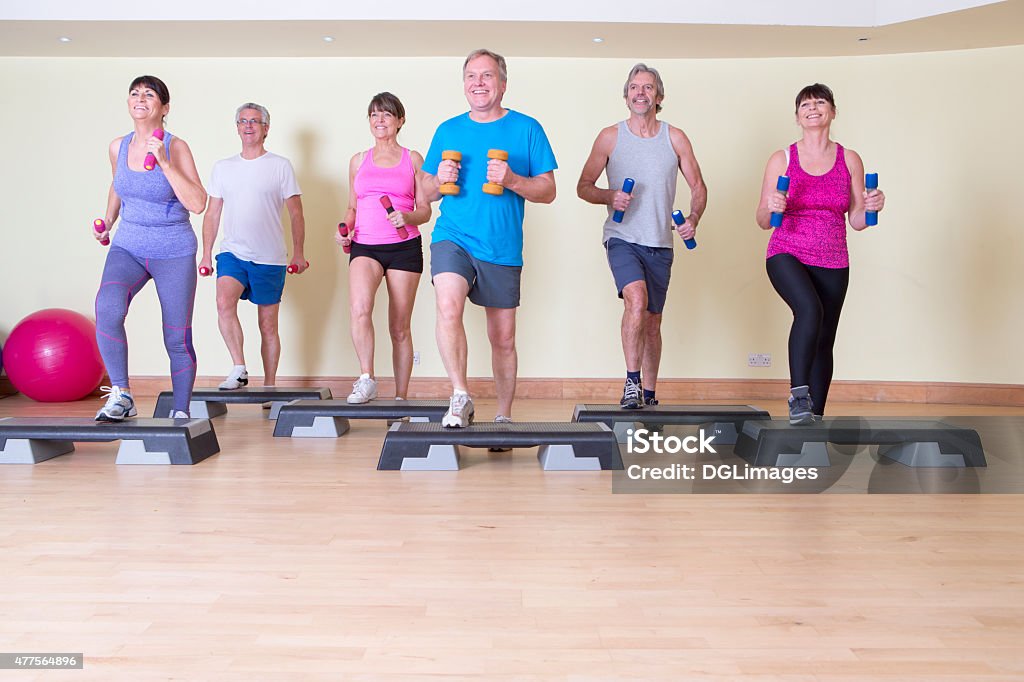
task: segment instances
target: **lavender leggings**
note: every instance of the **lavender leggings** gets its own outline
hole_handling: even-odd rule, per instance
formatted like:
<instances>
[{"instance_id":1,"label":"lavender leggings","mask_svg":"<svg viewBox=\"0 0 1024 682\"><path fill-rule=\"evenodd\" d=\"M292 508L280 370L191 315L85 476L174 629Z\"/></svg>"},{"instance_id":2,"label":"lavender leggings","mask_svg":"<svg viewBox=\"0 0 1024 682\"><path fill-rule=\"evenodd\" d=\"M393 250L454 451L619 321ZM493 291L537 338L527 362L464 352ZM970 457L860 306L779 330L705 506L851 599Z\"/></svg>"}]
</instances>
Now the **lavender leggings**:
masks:
<instances>
[{"instance_id":1,"label":"lavender leggings","mask_svg":"<svg viewBox=\"0 0 1024 682\"><path fill-rule=\"evenodd\" d=\"M136 257L123 248L111 246L108 253L96 302L97 336L98 345L112 385L128 388L128 347L124 323L131 301L150 279L154 280L162 312L164 344L170 360L170 369L174 396L173 409L188 412L196 374L196 356L192 342L191 323L197 280L194 255L165 259L147 259Z\"/></svg>"}]
</instances>

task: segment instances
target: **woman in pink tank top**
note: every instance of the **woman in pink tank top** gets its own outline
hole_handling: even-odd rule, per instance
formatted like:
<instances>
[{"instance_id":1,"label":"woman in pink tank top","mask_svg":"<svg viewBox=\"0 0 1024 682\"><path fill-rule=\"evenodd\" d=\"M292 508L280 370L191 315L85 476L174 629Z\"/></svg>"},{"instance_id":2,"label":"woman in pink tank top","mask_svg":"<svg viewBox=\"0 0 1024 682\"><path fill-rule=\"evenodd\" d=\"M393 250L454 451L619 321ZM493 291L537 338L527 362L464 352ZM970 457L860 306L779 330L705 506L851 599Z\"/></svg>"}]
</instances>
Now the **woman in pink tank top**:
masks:
<instances>
[{"instance_id":1,"label":"woman in pink tank top","mask_svg":"<svg viewBox=\"0 0 1024 682\"><path fill-rule=\"evenodd\" d=\"M781 226L775 227L768 244L766 268L773 286L794 313L788 347L791 387L789 400L790 424L806 424L823 415L833 371L833 346L849 279L849 261L846 240L846 224L858 232L866 227L865 212L882 210L885 198L880 190L865 191L864 164L857 153L830 140L830 126L836 115L834 96L828 87L818 83L803 88L796 97L796 120L803 137L786 150L778 150L768 160L755 220L762 229L772 229L772 213L782 214ZM788 193L776 189L779 175L789 177Z\"/></svg>"},{"instance_id":2,"label":"woman in pink tank top","mask_svg":"<svg viewBox=\"0 0 1024 682\"><path fill-rule=\"evenodd\" d=\"M375 335L372 318L376 293L382 281L386 282L389 299L389 325L397 399L406 399L413 363L413 345L410 332L412 311L423 268L422 241L418 227L430 219L431 207L421 187L423 157L417 152L406 149L397 142L397 135L405 121L405 108L395 95L384 91L373 97L368 107L370 130L375 142L371 149L354 155L349 162L349 202L344 222L348 229L347 234L335 233L336 242L350 251L349 280L351 333L361 372L347 400L354 405L376 399L378 393L374 370Z\"/></svg>"}]
</instances>

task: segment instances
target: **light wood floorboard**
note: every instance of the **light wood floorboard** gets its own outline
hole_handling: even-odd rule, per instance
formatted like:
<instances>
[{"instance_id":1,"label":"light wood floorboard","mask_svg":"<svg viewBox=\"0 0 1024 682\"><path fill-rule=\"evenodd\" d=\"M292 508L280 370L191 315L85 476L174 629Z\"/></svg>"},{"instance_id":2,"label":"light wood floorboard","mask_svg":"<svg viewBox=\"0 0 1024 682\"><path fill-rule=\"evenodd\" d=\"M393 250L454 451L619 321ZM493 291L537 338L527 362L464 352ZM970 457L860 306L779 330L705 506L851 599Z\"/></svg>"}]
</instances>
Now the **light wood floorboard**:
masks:
<instances>
[{"instance_id":1,"label":"light wood floorboard","mask_svg":"<svg viewBox=\"0 0 1024 682\"><path fill-rule=\"evenodd\" d=\"M258 406L234 406L215 423L223 452L194 467L116 467L116 444L79 444L76 452L38 465L0 467L0 652L84 651L85 671L0 674L1 680L495 680L724 680L796 682L1022 680L1024 670L1024 495L612 495L609 472L543 473L532 449L497 455L470 449L459 473L376 472L384 423L352 421L352 432L337 440L275 439ZM1024 408L859 404L835 407L879 415L1024 414ZM0 400L0 416L92 416L100 401L46 407L17 396ZM574 401L525 400L517 403L517 419L568 420ZM155 395L139 398L141 414L151 413ZM493 401L478 405L480 419L493 417ZM758 401L758 405L782 414L782 402Z\"/></svg>"}]
</instances>

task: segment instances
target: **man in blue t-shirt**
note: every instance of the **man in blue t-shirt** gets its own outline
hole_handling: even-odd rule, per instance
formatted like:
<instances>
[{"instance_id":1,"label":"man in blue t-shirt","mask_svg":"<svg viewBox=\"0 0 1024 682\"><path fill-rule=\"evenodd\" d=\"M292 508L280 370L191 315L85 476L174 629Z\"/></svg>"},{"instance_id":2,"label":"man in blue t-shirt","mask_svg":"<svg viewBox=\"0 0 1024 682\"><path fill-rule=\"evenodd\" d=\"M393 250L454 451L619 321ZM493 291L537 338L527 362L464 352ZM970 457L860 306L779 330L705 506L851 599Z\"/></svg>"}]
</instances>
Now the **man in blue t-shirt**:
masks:
<instances>
[{"instance_id":1,"label":"man in blue t-shirt","mask_svg":"<svg viewBox=\"0 0 1024 682\"><path fill-rule=\"evenodd\" d=\"M523 239L524 202L552 203L556 193L553 171L558 167L544 130L535 119L501 106L507 83L507 69L504 57L482 48L468 55L463 66L464 92L471 110L442 123L435 133L423 165L425 190L432 202L442 197L441 185L458 184L457 195L446 189L432 234L431 273L436 295L438 348L454 389L449 408L441 423L447 427L465 427L470 423L474 410L467 383L467 342L463 319L466 299L485 308L497 397L497 422L510 422L517 375L517 356L515 343L516 309L519 305ZM487 183L504 187L502 194L484 193L482 186ZM443 151L459 151L462 160L441 159ZM507 151L507 160L488 157L488 150Z\"/></svg>"}]
</instances>

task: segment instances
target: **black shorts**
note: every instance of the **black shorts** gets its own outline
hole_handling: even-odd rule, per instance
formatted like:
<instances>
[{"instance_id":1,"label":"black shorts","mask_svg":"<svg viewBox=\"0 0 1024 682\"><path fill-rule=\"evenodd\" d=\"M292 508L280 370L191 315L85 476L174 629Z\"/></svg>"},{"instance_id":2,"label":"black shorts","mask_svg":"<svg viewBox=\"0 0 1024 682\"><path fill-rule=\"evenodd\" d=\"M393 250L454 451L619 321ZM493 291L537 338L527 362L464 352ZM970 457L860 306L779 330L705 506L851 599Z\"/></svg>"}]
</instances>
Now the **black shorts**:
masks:
<instances>
[{"instance_id":1,"label":"black shorts","mask_svg":"<svg viewBox=\"0 0 1024 682\"><path fill-rule=\"evenodd\" d=\"M385 271L393 270L423 273L424 265L421 235L416 238L393 244L367 245L351 242L350 262L357 257L368 257L378 262Z\"/></svg>"}]
</instances>

